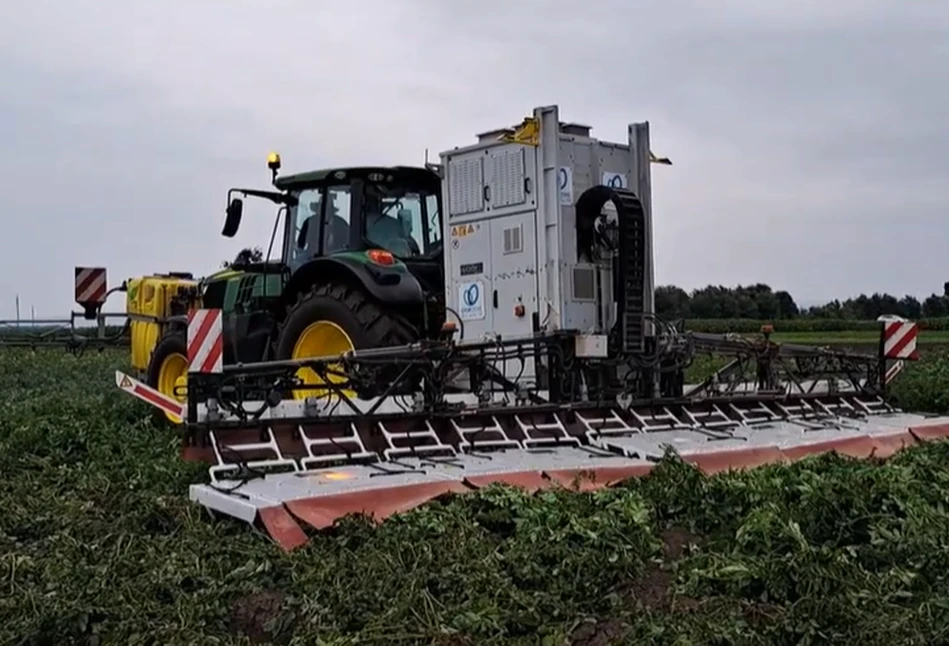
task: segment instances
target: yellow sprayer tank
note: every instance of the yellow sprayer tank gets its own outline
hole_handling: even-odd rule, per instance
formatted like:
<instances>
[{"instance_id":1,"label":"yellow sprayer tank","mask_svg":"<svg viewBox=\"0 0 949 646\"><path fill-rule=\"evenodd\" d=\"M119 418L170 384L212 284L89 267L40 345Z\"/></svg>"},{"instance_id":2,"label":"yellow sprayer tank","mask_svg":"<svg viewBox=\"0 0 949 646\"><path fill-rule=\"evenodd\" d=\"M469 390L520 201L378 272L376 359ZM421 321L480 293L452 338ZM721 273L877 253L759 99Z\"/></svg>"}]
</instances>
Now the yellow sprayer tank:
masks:
<instances>
[{"instance_id":1,"label":"yellow sprayer tank","mask_svg":"<svg viewBox=\"0 0 949 646\"><path fill-rule=\"evenodd\" d=\"M177 276L152 275L127 280L127 298L126 313L132 317L130 328L131 344L131 364L133 369L144 372L147 368L153 350L167 326L159 320L171 315L171 302L181 289L194 287L198 284L195 280Z\"/></svg>"}]
</instances>

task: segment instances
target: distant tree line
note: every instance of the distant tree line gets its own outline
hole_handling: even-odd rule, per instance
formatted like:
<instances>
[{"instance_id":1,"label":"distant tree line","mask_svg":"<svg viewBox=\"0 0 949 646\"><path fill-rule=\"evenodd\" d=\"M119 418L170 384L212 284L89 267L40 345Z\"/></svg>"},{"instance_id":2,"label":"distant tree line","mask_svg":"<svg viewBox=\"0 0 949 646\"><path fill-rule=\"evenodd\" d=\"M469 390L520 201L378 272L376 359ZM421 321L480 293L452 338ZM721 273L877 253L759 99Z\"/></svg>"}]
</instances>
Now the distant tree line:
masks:
<instances>
[{"instance_id":1,"label":"distant tree line","mask_svg":"<svg viewBox=\"0 0 949 646\"><path fill-rule=\"evenodd\" d=\"M655 298L657 315L667 320L688 319L745 319L770 320L815 319L873 320L882 315L896 315L910 319L949 317L949 282L944 288L943 294L932 294L921 302L911 295L899 297L884 293L864 294L844 300L834 300L822 305L805 308L799 307L788 291L773 291L769 285L759 284L731 287L709 286L689 292L675 286L668 285L657 287Z\"/></svg>"},{"instance_id":2,"label":"distant tree line","mask_svg":"<svg viewBox=\"0 0 949 646\"><path fill-rule=\"evenodd\" d=\"M223 268L236 268L245 265L262 262L263 260L263 250L259 247L249 247L240 250L232 261L225 261L221 264Z\"/></svg>"}]
</instances>

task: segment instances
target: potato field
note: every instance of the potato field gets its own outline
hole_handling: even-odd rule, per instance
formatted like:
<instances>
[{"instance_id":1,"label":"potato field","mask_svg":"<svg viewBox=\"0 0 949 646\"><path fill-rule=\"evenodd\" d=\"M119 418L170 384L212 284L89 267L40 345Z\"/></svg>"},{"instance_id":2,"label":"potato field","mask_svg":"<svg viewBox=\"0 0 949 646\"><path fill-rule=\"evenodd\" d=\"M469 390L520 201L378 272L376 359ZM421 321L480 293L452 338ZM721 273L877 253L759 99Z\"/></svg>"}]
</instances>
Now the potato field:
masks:
<instances>
[{"instance_id":1,"label":"potato field","mask_svg":"<svg viewBox=\"0 0 949 646\"><path fill-rule=\"evenodd\" d=\"M176 435L152 422L151 411L114 388L114 369L124 367L125 354L118 350L76 358L60 350L34 351L15 349L0 354L0 645L23 645L372 644L540 644L545 646L627 644L792 644L925 645L949 642L949 443L933 442L910 448L882 463L825 454L792 464L708 477L670 455L648 476L593 493L551 491L530 495L502 486L436 501L377 526L353 516L288 555L244 522L213 518L188 499L188 484L207 480L205 466L180 461ZM894 385L894 404L916 411L949 412L949 351L925 343L922 362L908 366ZM716 367L702 358L691 369L693 382Z\"/></svg>"}]
</instances>

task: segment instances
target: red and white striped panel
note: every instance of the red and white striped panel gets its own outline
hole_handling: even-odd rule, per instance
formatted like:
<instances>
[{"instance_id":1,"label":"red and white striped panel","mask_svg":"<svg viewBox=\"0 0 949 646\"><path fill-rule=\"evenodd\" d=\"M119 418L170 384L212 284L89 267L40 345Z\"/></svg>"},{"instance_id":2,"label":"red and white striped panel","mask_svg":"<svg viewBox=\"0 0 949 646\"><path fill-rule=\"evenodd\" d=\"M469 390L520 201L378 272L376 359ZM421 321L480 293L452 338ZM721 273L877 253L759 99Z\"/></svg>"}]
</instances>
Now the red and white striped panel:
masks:
<instances>
[{"instance_id":1,"label":"red and white striped panel","mask_svg":"<svg viewBox=\"0 0 949 646\"><path fill-rule=\"evenodd\" d=\"M105 268L83 267L75 267L75 299L78 304L100 304L105 302L107 289L107 276Z\"/></svg>"},{"instance_id":2,"label":"red and white striped panel","mask_svg":"<svg viewBox=\"0 0 949 646\"><path fill-rule=\"evenodd\" d=\"M184 406L174 399L119 371L116 371L116 385L137 398L158 408L163 411L181 419L184 414Z\"/></svg>"},{"instance_id":3,"label":"red and white striped panel","mask_svg":"<svg viewBox=\"0 0 949 646\"><path fill-rule=\"evenodd\" d=\"M884 323L883 333L884 355L885 359L899 359L918 360L919 356L917 348L918 325L913 322L892 321Z\"/></svg>"},{"instance_id":4,"label":"red and white striped panel","mask_svg":"<svg viewBox=\"0 0 949 646\"><path fill-rule=\"evenodd\" d=\"M901 360L896 362L887 369L885 376L884 383L888 384L903 370L904 366L904 362Z\"/></svg>"},{"instance_id":5,"label":"red and white striped panel","mask_svg":"<svg viewBox=\"0 0 949 646\"><path fill-rule=\"evenodd\" d=\"M189 369L190 373L223 373L223 336L222 313L221 309L200 309L189 312L189 317L187 337Z\"/></svg>"}]
</instances>

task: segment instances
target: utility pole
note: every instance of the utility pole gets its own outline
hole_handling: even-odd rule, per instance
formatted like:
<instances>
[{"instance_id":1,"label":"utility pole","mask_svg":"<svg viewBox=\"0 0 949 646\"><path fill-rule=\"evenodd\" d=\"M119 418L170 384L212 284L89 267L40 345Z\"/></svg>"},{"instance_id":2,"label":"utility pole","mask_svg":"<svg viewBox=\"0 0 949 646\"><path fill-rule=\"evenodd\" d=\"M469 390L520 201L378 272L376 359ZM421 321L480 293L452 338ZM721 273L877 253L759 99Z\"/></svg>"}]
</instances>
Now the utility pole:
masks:
<instances>
[{"instance_id":1,"label":"utility pole","mask_svg":"<svg viewBox=\"0 0 949 646\"><path fill-rule=\"evenodd\" d=\"M19 295L17 294L15 298L16 315L17 327L21 326L20 325L20 312L19 299Z\"/></svg>"}]
</instances>

